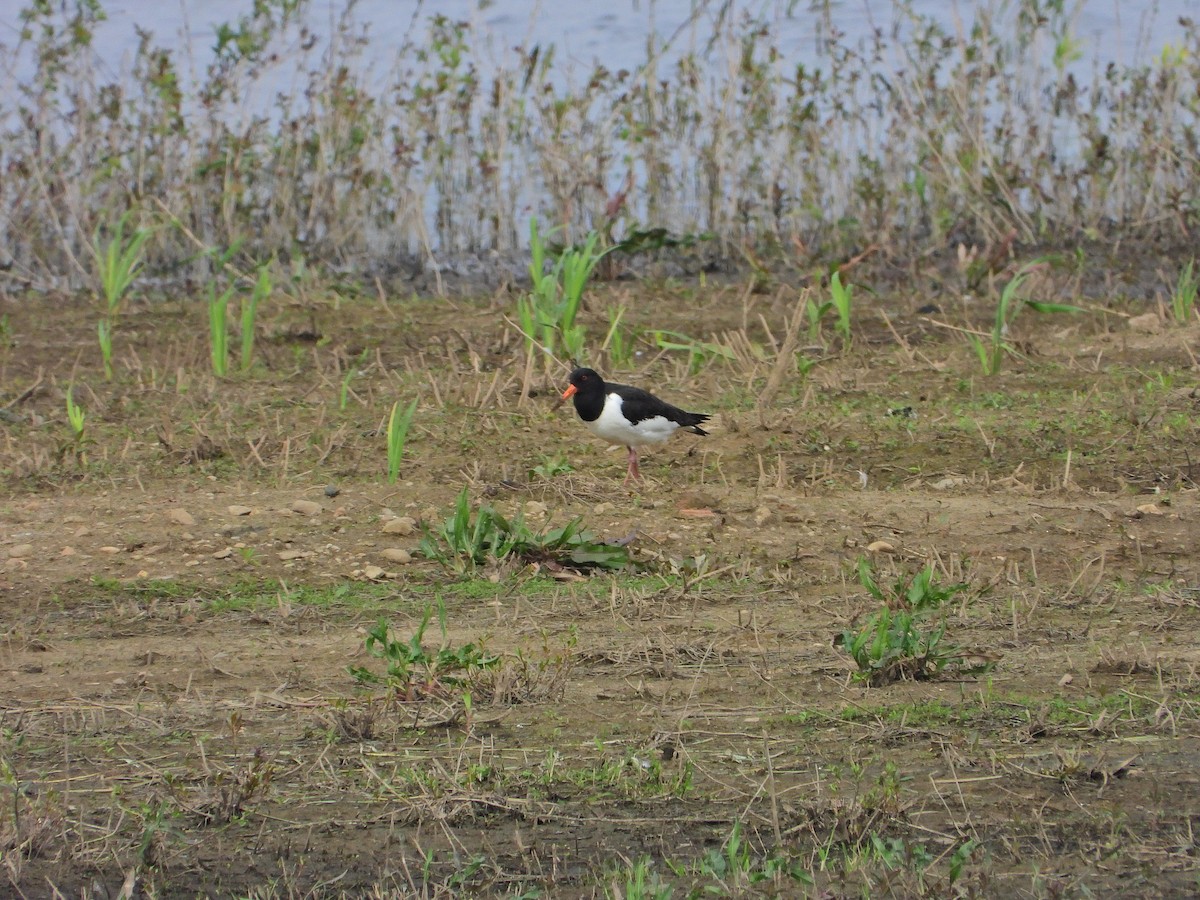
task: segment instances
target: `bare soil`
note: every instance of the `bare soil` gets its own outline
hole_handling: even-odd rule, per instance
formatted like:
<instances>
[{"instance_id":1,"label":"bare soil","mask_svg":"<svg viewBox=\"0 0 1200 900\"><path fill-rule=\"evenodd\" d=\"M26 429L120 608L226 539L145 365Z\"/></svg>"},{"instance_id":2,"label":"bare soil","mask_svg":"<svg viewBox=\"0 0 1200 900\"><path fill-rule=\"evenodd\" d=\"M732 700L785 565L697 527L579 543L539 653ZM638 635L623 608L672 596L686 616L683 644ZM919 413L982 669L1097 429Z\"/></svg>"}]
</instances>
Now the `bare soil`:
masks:
<instances>
[{"instance_id":1,"label":"bare soil","mask_svg":"<svg viewBox=\"0 0 1200 900\"><path fill-rule=\"evenodd\" d=\"M525 345L506 323L507 295L477 302L320 297L264 308L255 369L220 380L209 374L203 303L182 301L132 308L117 326L116 379L106 382L95 343L95 308L68 297L5 303L10 343L0 351L1 589L0 894L25 897L208 896L643 896L630 873L648 870L675 895L1192 897L1200 879L1200 587L1198 327L1136 331L1116 306L1073 317L1023 317L1001 373L986 378L956 328L986 327L987 305L919 315L925 297L874 298L859 312L852 347L824 333L799 349L815 366L762 399L795 296L666 286L600 291L588 324L602 335L607 305L628 303L630 322L740 349L727 358L646 351L615 375L715 418L710 438L683 435L644 456L645 486L623 488L624 449L602 447L555 397L564 373L538 374L524 403ZM581 515L594 534L631 541L636 567L614 575L505 563L462 576L418 555L419 535L383 531L394 516L441 522L464 485L472 499L543 524ZM868 687L832 639L877 607L854 573L863 556L885 586L932 563L938 583L967 585L949 603L945 636L983 670ZM455 689L408 702L356 684L347 666L382 666L364 652L365 632L382 616L404 640L441 598L451 647L482 640L506 661L466 708ZM386 484L383 428L393 401L421 398L399 482ZM73 443L63 408L66 387L87 411L86 444ZM543 478L530 470L560 452L574 470Z\"/></svg>"}]
</instances>

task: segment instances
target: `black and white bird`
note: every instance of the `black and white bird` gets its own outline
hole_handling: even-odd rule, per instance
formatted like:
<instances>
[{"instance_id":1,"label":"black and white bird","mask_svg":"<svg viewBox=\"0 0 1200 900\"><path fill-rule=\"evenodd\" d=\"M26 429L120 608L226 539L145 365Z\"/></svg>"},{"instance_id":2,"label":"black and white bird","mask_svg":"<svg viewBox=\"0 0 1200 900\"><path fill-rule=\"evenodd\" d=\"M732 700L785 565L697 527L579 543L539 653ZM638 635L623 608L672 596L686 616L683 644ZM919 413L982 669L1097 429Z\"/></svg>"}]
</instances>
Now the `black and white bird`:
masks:
<instances>
[{"instance_id":1,"label":"black and white bird","mask_svg":"<svg viewBox=\"0 0 1200 900\"><path fill-rule=\"evenodd\" d=\"M638 464L638 447L650 444L664 444L677 429L683 428L697 435L708 435L699 425L711 417L706 414L691 413L669 404L640 388L605 382L597 372L588 368L577 368L571 373L568 386L562 395L562 399L572 398L578 415L593 433L608 441L625 445L629 452L626 485L632 479L641 479Z\"/></svg>"}]
</instances>

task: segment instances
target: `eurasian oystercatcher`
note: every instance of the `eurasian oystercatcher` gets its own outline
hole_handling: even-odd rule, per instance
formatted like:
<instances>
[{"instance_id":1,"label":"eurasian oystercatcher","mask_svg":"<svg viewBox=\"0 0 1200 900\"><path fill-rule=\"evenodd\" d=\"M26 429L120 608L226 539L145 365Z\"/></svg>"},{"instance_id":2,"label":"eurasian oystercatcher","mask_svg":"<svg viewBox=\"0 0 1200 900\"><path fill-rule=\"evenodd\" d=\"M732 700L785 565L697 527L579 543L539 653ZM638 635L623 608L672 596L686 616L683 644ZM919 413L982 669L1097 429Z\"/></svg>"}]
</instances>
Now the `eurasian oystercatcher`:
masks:
<instances>
[{"instance_id":1,"label":"eurasian oystercatcher","mask_svg":"<svg viewBox=\"0 0 1200 900\"><path fill-rule=\"evenodd\" d=\"M562 395L562 399L573 398L575 408L579 416L593 433L606 440L626 445L629 451L626 485L632 479L640 479L637 448L644 445L665 443L672 434L681 427L697 435L708 435L699 425L711 417L707 414L690 413L669 404L640 388L605 382L598 373L589 368L577 368L570 375L570 383Z\"/></svg>"}]
</instances>

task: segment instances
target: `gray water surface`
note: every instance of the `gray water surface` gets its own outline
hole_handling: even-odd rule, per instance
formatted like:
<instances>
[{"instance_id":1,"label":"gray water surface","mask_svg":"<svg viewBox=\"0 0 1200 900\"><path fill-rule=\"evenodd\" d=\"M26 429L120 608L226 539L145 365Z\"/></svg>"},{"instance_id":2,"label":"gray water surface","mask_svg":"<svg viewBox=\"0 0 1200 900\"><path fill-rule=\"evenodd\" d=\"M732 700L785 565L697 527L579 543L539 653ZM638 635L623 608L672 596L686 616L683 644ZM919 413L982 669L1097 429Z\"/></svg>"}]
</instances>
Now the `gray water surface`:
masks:
<instances>
[{"instance_id":1,"label":"gray water surface","mask_svg":"<svg viewBox=\"0 0 1200 900\"><path fill-rule=\"evenodd\" d=\"M364 57L366 65L386 71L399 47L424 41L429 19L437 14L470 24L482 59L505 65L516 47L554 46L560 66L586 71L599 62L611 69L634 68L645 62L650 36L667 45L664 59L703 47L721 17L751 16L771 24L782 47L801 61L815 49L826 4L810 0L743 2L736 0L617 0L608 4L585 0L428 0L308 0L302 19L319 40L329 40L343 16L367 37L370 46ZM137 28L152 34L154 43L193 63L193 73L208 63L219 25L236 22L253 8L252 0L108 0L101 4L107 18L96 29L94 43L101 79L116 80L129 69L138 40ZM1179 16L1200 14L1196 0L1083 0L1069 5L1074 39L1080 41L1080 69L1109 64L1144 64L1177 40ZM846 0L828 3L832 22L850 44L869 37L874 29L889 31L901 17L893 0ZM913 0L907 5L915 15L936 19L949 33L969 26L979 5L993 6L1002 16L1015 14L1018 2L983 3ZM0 43L11 48L20 40L20 3L0 3ZM21 81L30 71L4 72L8 79ZM190 68L181 66L185 78Z\"/></svg>"}]
</instances>

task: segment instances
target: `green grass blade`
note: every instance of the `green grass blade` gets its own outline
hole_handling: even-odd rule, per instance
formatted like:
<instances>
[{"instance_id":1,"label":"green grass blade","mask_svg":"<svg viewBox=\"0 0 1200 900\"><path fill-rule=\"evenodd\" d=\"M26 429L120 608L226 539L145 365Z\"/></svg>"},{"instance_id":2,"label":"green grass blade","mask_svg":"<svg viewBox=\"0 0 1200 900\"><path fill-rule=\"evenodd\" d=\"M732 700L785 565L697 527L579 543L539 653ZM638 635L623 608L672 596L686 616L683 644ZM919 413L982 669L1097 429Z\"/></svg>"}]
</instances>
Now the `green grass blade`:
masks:
<instances>
[{"instance_id":1,"label":"green grass blade","mask_svg":"<svg viewBox=\"0 0 1200 900\"><path fill-rule=\"evenodd\" d=\"M270 272L264 264L258 268L257 279L250 297L243 303L241 311L241 351L240 358L241 370L245 373L252 365L257 311L261 302L270 296L272 288Z\"/></svg>"},{"instance_id":2,"label":"green grass blade","mask_svg":"<svg viewBox=\"0 0 1200 900\"><path fill-rule=\"evenodd\" d=\"M388 467L387 476L389 484L394 484L397 480L404 451L408 432L416 410L418 400L414 399L405 409L401 411L399 400L394 403L389 416L387 431L387 451Z\"/></svg>"}]
</instances>

